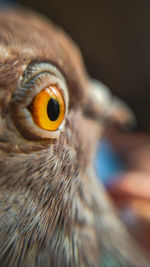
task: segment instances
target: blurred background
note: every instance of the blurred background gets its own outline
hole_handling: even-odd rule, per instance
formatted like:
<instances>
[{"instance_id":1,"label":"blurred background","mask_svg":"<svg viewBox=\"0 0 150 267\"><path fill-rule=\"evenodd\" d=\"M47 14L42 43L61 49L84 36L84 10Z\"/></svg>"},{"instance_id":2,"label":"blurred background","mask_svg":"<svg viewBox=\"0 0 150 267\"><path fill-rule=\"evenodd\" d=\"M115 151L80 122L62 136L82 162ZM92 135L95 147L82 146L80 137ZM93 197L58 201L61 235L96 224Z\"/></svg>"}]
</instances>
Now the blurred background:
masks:
<instances>
[{"instance_id":1,"label":"blurred background","mask_svg":"<svg viewBox=\"0 0 150 267\"><path fill-rule=\"evenodd\" d=\"M119 209L120 215L133 235L146 250L150 251L150 156L150 134L149 136L150 125L149 121L150 115L150 0L144 0L78 0L18 0L9 2L14 3L14 2L42 13L65 29L81 49L88 71L92 77L100 80L108 86L113 93L126 101L135 113L137 120L137 126L133 133L123 133L118 130L111 129L101 144L98 150L98 156L95 163L98 172L106 185L108 190ZM0 0L0 2L7 3L5 1Z\"/></svg>"}]
</instances>

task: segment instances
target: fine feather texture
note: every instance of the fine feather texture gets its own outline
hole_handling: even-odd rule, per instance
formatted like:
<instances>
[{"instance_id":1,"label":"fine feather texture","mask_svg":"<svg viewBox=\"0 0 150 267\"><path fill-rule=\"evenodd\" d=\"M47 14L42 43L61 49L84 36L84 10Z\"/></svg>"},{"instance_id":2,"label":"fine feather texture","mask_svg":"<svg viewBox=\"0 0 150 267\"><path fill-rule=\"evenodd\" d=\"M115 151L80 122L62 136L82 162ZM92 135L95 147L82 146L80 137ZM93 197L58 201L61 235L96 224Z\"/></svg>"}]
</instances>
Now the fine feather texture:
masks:
<instances>
[{"instance_id":1,"label":"fine feather texture","mask_svg":"<svg viewBox=\"0 0 150 267\"><path fill-rule=\"evenodd\" d=\"M132 267L136 266L143 267L150 266L147 257L129 236L126 230L117 217L116 213L106 194L104 189L97 181L92 164L95 147L104 126L97 120L97 116L90 116L91 106L94 100L90 103L90 99L92 88L81 57L79 50L76 46L64 32L45 19L28 11L16 10L8 10L0 14L0 217L0 266L50 267L69 266ZM67 85L69 97L69 105L65 119L64 128L56 138L33 140L27 132L24 136L15 122L18 115L13 113L12 105L15 91L21 90L20 86L22 79L28 77L28 71L34 63L39 64L47 62L53 65L62 73ZM96 103L95 111L100 116ZM18 105L18 100L14 103Z\"/></svg>"}]
</instances>

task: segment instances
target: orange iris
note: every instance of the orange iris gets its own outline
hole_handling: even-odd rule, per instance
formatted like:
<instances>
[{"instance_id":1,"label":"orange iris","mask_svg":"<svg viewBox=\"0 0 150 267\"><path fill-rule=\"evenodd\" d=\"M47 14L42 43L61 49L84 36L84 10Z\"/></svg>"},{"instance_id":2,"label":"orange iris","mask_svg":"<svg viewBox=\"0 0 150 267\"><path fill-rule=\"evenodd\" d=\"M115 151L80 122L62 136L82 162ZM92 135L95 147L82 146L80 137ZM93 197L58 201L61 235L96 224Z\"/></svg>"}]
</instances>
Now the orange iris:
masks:
<instances>
[{"instance_id":1,"label":"orange iris","mask_svg":"<svg viewBox=\"0 0 150 267\"><path fill-rule=\"evenodd\" d=\"M51 131L54 131L58 129L64 118L65 112L65 106L64 99L60 91L55 84L46 88L39 93L34 99L30 107L31 113L33 118L35 122L40 128Z\"/></svg>"}]
</instances>

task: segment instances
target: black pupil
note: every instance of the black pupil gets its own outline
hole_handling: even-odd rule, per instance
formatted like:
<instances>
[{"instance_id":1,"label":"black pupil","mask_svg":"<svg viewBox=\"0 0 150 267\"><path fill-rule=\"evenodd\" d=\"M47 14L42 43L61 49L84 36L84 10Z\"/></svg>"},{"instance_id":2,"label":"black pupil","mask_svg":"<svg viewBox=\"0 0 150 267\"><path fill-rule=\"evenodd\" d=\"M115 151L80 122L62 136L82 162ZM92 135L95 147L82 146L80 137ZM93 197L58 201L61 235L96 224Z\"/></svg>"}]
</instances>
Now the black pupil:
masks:
<instances>
[{"instance_id":1,"label":"black pupil","mask_svg":"<svg viewBox=\"0 0 150 267\"><path fill-rule=\"evenodd\" d=\"M58 102L55 98L51 98L48 103L47 108L47 113L50 120L53 121L57 120L57 119L59 116L60 111L60 107Z\"/></svg>"}]
</instances>

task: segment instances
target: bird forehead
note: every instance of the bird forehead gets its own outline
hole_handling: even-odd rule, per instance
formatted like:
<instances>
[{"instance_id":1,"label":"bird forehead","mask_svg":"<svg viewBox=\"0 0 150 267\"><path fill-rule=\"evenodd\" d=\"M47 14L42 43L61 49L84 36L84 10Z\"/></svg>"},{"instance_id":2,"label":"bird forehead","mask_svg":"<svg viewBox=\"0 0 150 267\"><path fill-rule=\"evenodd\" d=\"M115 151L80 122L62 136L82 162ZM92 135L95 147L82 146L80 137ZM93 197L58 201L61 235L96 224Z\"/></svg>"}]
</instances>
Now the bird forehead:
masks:
<instances>
[{"instance_id":1,"label":"bird forehead","mask_svg":"<svg viewBox=\"0 0 150 267\"><path fill-rule=\"evenodd\" d=\"M12 11L8 10L0 13L0 51L2 51L0 58L0 63L2 63L4 69L4 65L10 64L13 74L13 68L14 62L20 62L20 66L18 63L18 70L15 69L15 77L17 70L18 76L22 74L27 67L30 62L34 61L38 61L43 62L48 61L55 66L61 71L65 78L68 84L68 88L70 89L70 94L74 96L72 101L81 100L86 94L87 75L84 66L80 52L76 45L72 41L64 32L63 30L55 26L50 22L43 18L30 12L20 11ZM0 70L1 73L1 67Z\"/></svg>"}]
</instances>

